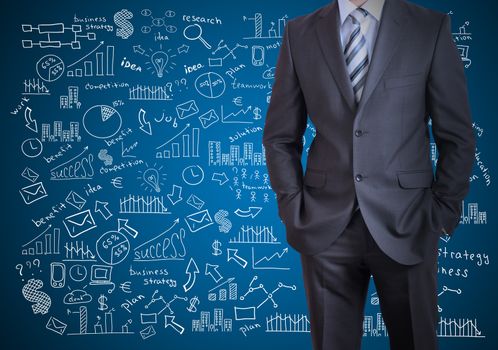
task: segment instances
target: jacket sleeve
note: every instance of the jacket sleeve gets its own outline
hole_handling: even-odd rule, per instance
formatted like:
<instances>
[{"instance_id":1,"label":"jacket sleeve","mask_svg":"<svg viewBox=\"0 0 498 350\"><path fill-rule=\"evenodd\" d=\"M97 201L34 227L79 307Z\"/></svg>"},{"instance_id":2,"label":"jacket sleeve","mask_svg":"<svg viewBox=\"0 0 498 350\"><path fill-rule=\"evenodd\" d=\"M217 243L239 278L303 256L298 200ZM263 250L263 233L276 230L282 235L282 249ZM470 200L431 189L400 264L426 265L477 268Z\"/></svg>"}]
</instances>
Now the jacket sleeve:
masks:
<instances>
[{"instance_id":1,"label":"jacket sleeve","mask_svg":"<svg viewBox=\"0 0 498 350\"><path fill-rule=\"evenodd\" d=\"M303 95L294 66L291 50L289 28L292 21L288 21L285 27L276 67L270 103L267 111L263 133L263 144L265 148L265 155L271 186L277 195L277 199L286 194L295 194L301 190L303 173L301 159L303 148L302 140L307 124L307 113Z\"/></svg>"},{"instance_id":2,"label":"jacket sleeve","mask_svg":"<svg viewBox=\"0 0 498 350\"><path fill-rule=\"evenodd\" d=\"M427 98L427 107L432 120L432 132L439 154L436 168L435 181L432 187L435 202L440 209L442 230L446 234L451 235L459 223L462 207L462 201L468 193L470 185L469 179L472 173L476 144L472 123L471 113L468 98L467 84L463 64L458 50L452 38L450 15L444 14L434 50L428 81Z\"/></svg>"}]
</instances>

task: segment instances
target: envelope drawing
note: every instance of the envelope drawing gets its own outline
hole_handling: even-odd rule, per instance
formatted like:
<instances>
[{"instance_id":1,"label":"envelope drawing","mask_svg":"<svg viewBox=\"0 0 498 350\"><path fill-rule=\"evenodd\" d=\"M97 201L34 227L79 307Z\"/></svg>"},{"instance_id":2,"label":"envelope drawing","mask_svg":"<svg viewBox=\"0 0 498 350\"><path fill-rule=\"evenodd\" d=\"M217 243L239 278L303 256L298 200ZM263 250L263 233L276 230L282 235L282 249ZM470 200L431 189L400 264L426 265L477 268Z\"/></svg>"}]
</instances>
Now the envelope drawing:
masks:
<instances>
[{"instance_id":1,"label":"envelope drawing","mask_svg":"<svg viewBox=\"0 0 498 350\"><path fill-rule=\"evenodd\" d=\"M190 100L176 106L176 108L177 114L179 119L184 119L190 116L197 114L199 110L194 100Z\"/></svg>"},{"instance_id":2,"label":"envelope drawing","mask_svg":"<svg viewBox=\"0 0 498 350\"><path fill-rule=\"evenodd\" d=\"M30 181L34 183L38 179L39 175L34 171L28 167L26 167L21 174L21 176Z\"/></svg>"},{"instance_id":3,"label":"envelope drawing","mask_svg":"<svg viewBox=\"0 0 498 350\"><path fill-rule=\"evenodd\" d=\"M52 316L51 316L48 321L46 325L46 329L50 330L60 335L63 335L67 326L68 325L64 323L56 318Z\"/></svg>"},{"instance_id":4,"label":"envelope drawing","mask_svg":"<svg viewBox=\"0 0 498 350\"><path fill-rule=\"evenodd\" d=\"M31 204L49 195L47 193L42 182L38 182L31 185L26 186L20 189L19 191L24 201L27 205Z\"/></svg>"},{"instance_id":5,"label":"envelope drawing","mask_svg":"<svg viewBox=\"0 0 498 350\"><path fill-rule=\"evenodd\" d=\"M201 209L205 203L204 201L203 201L198 197L194 194L191 194L187 200L187 204L191 205L192 206L198 210L202 210Z\"/></svg>"},{"instance_id":6,"label":"envelope drawing","mask_svg":"<svg viewBox=\"0 0 498 350\"><path fill-rule=\"evenodd\" d=\"M86 200L83 198L77 193L73 191L71 191L68 195L65 200L66 202L74 207L79 210L81 210L86 203Z\"/></svg>"},{"instance_id":7,"label":"envelope drawing","mask_svg":"<svg viewBox=\"0 0 498 350\"><path fill-rule=\"evenodd\" d=\"M204 129L208 128L210 126L219 121L219 117L213 109L210 109L209 111L198 117Z\"/></svg>"},{"instance_id":8,"label":"envelope drawing","mask_svg":"<svg viewBox=\"0 0 498 350\"><path fill-rule=\"evenodd\" d=\"M185 216L185 220L191 232L196 232L208 226L213 224L212 218L211 218L207 209L205 209L205 210L190 214L186 217Z\"/></svg>"},{"instance_id":9,"label":"envelope drawing","mask_svg":"<svg viewBox=\"0 0 498 350\"><path fill-rule=\"evenodd\" d=\"M89 209L81 212L76 213L65 218L63 222L71 238L75 238L83 233L88 231L97 227Z\"/></svg>"},{"instance_id":10,"label":"envelope drawing","mask_svg":"<svg viewBox=\"0 0 498 350\"><path fill-rule=\"evenodd\" d=\"M143 340L144 340L153 336L157 333L156 332L153 326L151 325L140 331L140 334Z\"/></svg>"}]
</instances>

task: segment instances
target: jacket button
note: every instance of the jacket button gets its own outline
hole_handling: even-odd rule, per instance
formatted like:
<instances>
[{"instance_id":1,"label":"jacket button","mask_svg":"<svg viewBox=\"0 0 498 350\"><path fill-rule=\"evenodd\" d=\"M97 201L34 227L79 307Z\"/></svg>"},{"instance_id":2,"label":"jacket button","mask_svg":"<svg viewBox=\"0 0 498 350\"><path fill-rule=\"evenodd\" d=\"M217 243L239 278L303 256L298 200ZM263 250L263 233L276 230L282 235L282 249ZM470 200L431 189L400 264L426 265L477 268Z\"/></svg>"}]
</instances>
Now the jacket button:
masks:
<instances>
[{"instance_id":1,"label":"jacket button","mask_svg":"<svg viewBox=\"0 0 498 350\"><path fill-rule=\"evenodd\" d=\"M357 174L355 177L355 180L358 182L362 181L363 177L361 174Z\"/></svg>"},{"instance_id":2,"label":"jacket button","mask_svg":"<svg viewBox=\"0 0 498 350\"><path fill-rule=\"evenodd\" d=\"M362 136L363 133L362 130L357 129L355 132L355 136L359 137Z\"/></svg>"}]
</instances>

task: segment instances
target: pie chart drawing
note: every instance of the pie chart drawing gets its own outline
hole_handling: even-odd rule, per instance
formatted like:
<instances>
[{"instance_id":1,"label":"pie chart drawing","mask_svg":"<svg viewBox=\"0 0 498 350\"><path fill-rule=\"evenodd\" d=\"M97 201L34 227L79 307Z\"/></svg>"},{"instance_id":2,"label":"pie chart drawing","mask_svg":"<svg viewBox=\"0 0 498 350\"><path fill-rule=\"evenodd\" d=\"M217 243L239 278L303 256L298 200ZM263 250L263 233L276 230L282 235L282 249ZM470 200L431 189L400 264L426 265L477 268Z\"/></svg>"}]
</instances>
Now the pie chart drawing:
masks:
<instances>
[{"instance_id":1,"label":"pie chart drawing","mask_svg":"<svg viewBox=\"0 0 498 350\"><path fill-rule=\"evenodd\" d=\"M65 67L63 62L58 56L51 54L43 56L37 63L36 66L36 70L41 79L48 82L53 82L60 78L64 72Z\"/></svg>"},{"instance_id":2,"label":"pie chart drawing","mask_svg":"<svg viewBox=\"0 0 498 350\"><path fill-rule=\"evenodd\" d=\"M96 105L87 110L82 118L83 126L87 133L96 138L101 139L105 139L113 136L120 130L122 123L122 119L118 111L112 107L105 105Z\"/></svg>"},{"instance_id":3,"label":"pie chart drawing","mask_svg":"<svg viewBox=\"0 0 498 350\"><path fill-rule=\"evenodd\" d=\"M199 94L207 98L216 98L221 96L224 92L226 87L225 82L222 76L217 73L213 72L208 72L200 75L195 81L195 87Z\"/></svg>"},{"instance_id":4,"label":"pie chart drawing","mask_svg":"<svg viewBox=\"0 0 498 350\"><path fill-rule=\"evenodd\" d=\"M97 240L96 245L96 251L99 258L105 263L111 265L115 265L121 262L128 256L130 248L130 243L126 236L120 232L116 231L108 231Z\"/></svg>"}]
</instances>

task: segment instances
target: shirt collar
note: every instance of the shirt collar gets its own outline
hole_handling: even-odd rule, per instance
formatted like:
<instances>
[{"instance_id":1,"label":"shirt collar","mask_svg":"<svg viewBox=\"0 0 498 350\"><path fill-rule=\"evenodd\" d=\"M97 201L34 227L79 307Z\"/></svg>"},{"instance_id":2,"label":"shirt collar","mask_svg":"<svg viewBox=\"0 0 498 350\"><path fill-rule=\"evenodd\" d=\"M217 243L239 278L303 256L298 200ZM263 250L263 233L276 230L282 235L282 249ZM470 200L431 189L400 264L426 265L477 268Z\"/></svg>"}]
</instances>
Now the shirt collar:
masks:
<instances>
[{"instance_id":1,"label":"shirt collar","mask_svg":"<svg viewBox=\"0 0 498 350\"><path fill-rule=\"evenodd\" d=\"M381 16L382 10L385 0L367 0L361 7L366 10L379 21ZM338 2L341 24L342 25L351 12L356 9L357 6L352 3L351 1L347 0L337 0Z\"/></svg>"}]
</instances>

